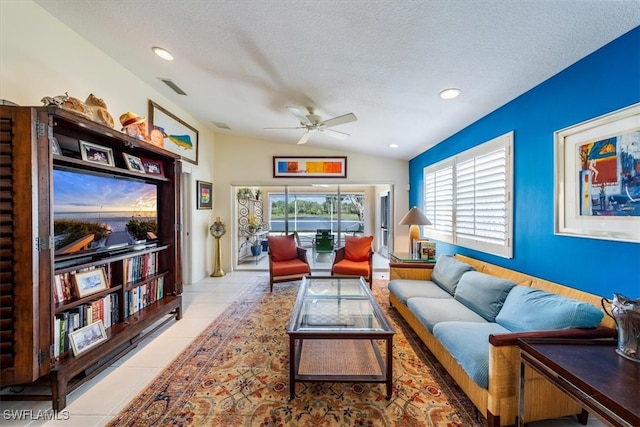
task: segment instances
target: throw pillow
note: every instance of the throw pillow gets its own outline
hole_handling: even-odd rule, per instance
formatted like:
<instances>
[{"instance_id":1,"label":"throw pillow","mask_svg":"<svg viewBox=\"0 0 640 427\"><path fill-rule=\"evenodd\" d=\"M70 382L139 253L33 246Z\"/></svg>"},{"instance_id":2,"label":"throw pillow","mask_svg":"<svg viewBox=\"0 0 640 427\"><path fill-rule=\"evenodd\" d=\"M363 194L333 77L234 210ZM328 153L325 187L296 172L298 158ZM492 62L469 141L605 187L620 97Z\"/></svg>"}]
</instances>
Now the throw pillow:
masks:
<instances>
[{"instance_id":1,"label":"throw pillow","mask_svg":"<svg viewBox=\"0 0 640 427\"><path fill-rule=\"evenodd\" d=\"M508 280L475 271L470 271L463 274L457 285L454 298L490 322L494 322L496 316L502 307L505 300L510 291L516 284Z\"/></svg>"},{"instance_id":2,"label":"throw pillow","mask_svg":"<svg viewBox=\"0 0 640 427\"><path fill-rule=\"evenodd\" d=\"M352 261L359 262L366 261L369 259L369 255L371 248L373 236L364 236L360 237L352 236L346 236L345 239L345 258Z\"/></svg>"},{"instance_id":3,"label":"throw pillow","mask_svg":"<svg viewBox=\"0 0 640 427\"><path fill-rule=\"evenodd\" d=\"M500 325L514 332L538 330L546 330L596 327L602 319L603 313L595 306L587 303L537 289L521 286L517 286L511 290L495 320Z\"/></svg>"},{"instance_id":4,"label":"throw pillow","mask_svg":"<svg viewBox=\"0 0 640 427\"><path fill-rule=\"evenodd\" d=\"M458 282L464 273L475 270L474 267L451 256L442 254L438 259L431 276L431 280L446 291L452 295L454 295Z\"/></svg>"},{"instance_id":5,"label":"throw pillow","mask_svg":"<svg viewBox=\"0 0 640 427\"><path fill-rule=\"evenodd\" d=\"M285 261L297 258L297 251L294 234L283 236L268 236L268 243L271 259L276 262Z\"/></svg>"}]
</instances>

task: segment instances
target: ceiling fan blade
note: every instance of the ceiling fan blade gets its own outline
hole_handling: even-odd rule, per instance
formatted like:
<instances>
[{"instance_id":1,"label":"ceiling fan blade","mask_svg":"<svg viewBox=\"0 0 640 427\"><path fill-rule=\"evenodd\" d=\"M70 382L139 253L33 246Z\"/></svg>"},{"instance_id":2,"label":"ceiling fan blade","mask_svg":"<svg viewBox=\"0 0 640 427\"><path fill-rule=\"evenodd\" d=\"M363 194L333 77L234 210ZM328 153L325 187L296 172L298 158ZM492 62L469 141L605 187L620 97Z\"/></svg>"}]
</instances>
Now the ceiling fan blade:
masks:
<instances>
[{"instance_id":1,"label":"ceiling fan blade","mask_svg":"<svg viewBox=\"0 0 640 427\"><path fill-rule=\"evenodd\" d=\"M349 113L344 115L336 117L321 122L318 124L328 127L334 126L347 123L352 122L357 120L357 118L353 113Z\"/></svg>"},{"instance_id":2,"label":"ceiling fan blade","mask_svg":"<svg viewBox=\"0 0 640 427\"><path fill-rule=\"evenodd\" d=\"M297 143L298 144L304 144L307 142L311 135L311 132L306 132L306 133L302 135L302 136Z\"/></svg>"},{"instance_id":3,"label":"ceiling fan blade","mask_svg":"<svg viewBox=\"0 0 640 427\"><path fill-rule=\"evenodd\" d=\"M332 137L343 140L350 136L350 134L343 132L331 129L325 129L323 132Z\"/></svg>"},{"instance_id":4,"label":"ceiling fan blade","mask_svg":"<svg viewBox=\"0 0 640 427\"><path fill-rule=\"evenodd\" d=\"M306 111L304 111L297 107L293 106L287 106L286 108L303 124L312 124L309 120L306 115Z\"/></svg>"}]
</instances>

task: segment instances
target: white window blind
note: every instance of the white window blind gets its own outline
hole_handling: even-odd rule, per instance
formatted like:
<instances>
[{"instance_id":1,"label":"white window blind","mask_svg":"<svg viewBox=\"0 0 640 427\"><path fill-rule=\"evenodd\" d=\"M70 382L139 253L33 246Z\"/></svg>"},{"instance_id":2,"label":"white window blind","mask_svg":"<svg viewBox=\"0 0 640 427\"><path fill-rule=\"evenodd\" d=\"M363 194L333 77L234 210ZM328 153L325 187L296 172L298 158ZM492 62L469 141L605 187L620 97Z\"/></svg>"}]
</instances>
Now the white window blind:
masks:
<instances>
[{"instance_id":1,"label":"white window blind","mask_svg":"<svg viewBox=\"0 0 640 427\"><path fill-rule=\"evenodd\" d=\"M425 168L424 175L424 212L434 225L427 227L427 236L462 246L510 258L512 254L512 212L511 199L512 177L512 146L513 134L512 132L466 151L453 158Z\"/></svg>"}]
</instances>

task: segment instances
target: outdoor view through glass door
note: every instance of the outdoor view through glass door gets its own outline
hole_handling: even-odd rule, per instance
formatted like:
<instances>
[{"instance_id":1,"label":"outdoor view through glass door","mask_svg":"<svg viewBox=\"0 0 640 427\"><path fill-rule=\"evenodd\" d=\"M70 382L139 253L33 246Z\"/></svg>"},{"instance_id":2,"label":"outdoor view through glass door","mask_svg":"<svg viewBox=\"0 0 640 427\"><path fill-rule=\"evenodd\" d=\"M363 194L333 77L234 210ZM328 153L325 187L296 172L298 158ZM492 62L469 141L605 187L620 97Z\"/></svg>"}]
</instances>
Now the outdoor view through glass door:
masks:
<instances>
[{"instance_id":1,"label":"outdoor view through glass door","mask_svg":"<svg viewBox=\"0 0 640 427\"><path fill-rule=\"evenodd\" d=\"M309 255L314 254L318 251L325 251L332 254L333 249L344 245L344 237L350 235L373 235L375 243L380 229L375 225L380 223L380 207L377 202L377 195L382 191L390 192L390 185L360 185L349 184L343 185L275 186L251 187L254 192L259 188L261 193L262 222L270 235L295 234L299 245L309 250ZM235 267L255 268L257 264L253 259L242 259L239 255ZM316 237L323 233L329 236L329 243L322 242ZM238 248L246 238L239 229ZM387 244L385 235L384 243L380 239L379 244ZM326 244L330 245L327 249Z\"/></svg>"}]
</instances>

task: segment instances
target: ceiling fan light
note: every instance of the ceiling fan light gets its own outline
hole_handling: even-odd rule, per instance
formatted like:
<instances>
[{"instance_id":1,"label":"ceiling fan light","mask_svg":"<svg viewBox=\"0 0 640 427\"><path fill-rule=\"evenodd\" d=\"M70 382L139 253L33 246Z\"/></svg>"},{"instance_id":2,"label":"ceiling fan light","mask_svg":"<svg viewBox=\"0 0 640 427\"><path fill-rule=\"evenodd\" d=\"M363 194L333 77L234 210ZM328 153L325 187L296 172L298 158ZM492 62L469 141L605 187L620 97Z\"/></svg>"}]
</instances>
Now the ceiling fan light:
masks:
<instances>
[{"instance_id":1,"label":"ceiling fan light","mask_svg":"<svg viewBox=\"0 0 640 427\"><path fill-rule=\"evenodd\" d=\"M389 144L389 148L390 148L394 149L399 147L398 144L392 143L393 144Z\"/></svg>"},{"instance_id":2,"label":"ceiling fan light","mask_svg":"<svg viewBox=\"0 0 640 427\"><path fill-rule=\"evenodd\" d=\"M442 90L439 95L442 99L453 99L460 95L461 91L460 89L456 88L448 88L443 90Z\"/></svg>"},{"instance_id":3,"label":"ceiling fan light","mask_svg":"<svg viewBox=\"0 0 640 427\"><path fill-rule=\"evenodd\" d=\"M174 58L172 54L168 51L167 50L160 47L153 47L152 50L159 57L168 61L172 61Z\"/></svg>"}]
</instances>

